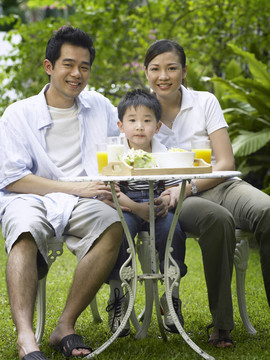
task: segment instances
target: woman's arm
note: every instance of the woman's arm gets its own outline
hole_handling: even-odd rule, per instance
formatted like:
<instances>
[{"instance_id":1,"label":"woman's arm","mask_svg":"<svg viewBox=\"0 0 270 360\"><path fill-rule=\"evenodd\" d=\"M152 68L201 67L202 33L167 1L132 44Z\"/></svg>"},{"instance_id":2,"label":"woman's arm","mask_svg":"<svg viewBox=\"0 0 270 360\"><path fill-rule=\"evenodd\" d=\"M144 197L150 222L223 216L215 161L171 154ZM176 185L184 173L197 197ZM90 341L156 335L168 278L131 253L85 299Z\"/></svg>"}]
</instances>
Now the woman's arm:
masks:
<instances>
[{"instance_id":1,"label":"woman's arm","mask_svg":"<svg viewBox=\"0 0 270 360\"><path fill-rule=\"evenodd\" d=\"M212 142L212 148L216 159L216 163L213 167L213 171L222 171L235 170L235 166L234 157L230 140L228 133L226 128L222 128L210 134L210 139ZM197 188L198 192L204 191L214 187L219 184L223 182L226 178L221 178L217 179L199 179L193 180ZM170 195L170 208L175 207L177 203L179 196L181 186L171 188L162 193L162 196L166 195ZM191 190L191 184L187 184L185 192L185 198L192 195Z\"/></svg>"},{"instance_id":2,"label":"woman's arm","mask_svg":"<svg viewBox=\"0 0 270 360\"><path fill-rule=\"evenodd\" d=\"M213 167L213 171L222 171L235 170L235 164L234 157L230 140L228 133L226 128L222 128L210 134L210 139L212 143L212 149L216 159L216 163ZM193 181L195 184L199 192L207 190L223 182L225 178L219 179L197 179ZM186 197L191 195L191 185L187 183L185 197Z\"/></svg>"},{"instance_id":3,"label":"woman's arm","mask_svg":"<svg viewBox=\"0 0 270 360\"><path fill-rule=\"evenodd\" d=\"M227 130L227 128L223 128L214 132L210 135L210 139L212 142L212 148L216 159L216 163L214 167L215 172L216 171L231 171L235 170L235 162L232 147L229 136Z\"/></svg>"}]
</instances>

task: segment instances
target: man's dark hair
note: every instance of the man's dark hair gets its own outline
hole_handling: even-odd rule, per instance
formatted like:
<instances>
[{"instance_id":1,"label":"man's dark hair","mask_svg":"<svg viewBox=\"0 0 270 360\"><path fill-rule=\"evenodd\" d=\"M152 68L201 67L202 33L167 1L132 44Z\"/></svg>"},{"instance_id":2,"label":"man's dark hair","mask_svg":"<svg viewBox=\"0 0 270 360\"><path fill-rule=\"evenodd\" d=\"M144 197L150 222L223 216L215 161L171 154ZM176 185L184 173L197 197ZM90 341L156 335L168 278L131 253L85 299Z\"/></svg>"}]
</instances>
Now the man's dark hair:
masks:
<instances>
[{"instance_id":1,"label":"man's dark hair","mask_svg":"<svg viewBox=\"0 0 270 360\"><path fill-rule=\"evenodd\" d=\"M92 40L88 34L78 28L76 28L69 26L63 26L55 33L47 43L46 52L46 59L50 60L54 68L55 63L61 54L61 48L63 44L67 43L75 46L79 46L88 49L90 53L90 67L94 61L95 55L95 49Z\"/></svg>"},{"instance_id":2,"label":"man's dark hair","mask_svg":"<svg viewBox=\"0 0 270 360\"><path fill-rule=\"evenodd\" d=\"M154 111L157 123L161 118L161 114L162 110L161 105L159 101L154 94L152 94L144 90L140 89L136 89L126 93L122 99L120 101L118 105L118 116L120 121L122 122L126 111L128 108L133 107L136 109L139 106L144 106Z\"/></svg>"}]
</instances>

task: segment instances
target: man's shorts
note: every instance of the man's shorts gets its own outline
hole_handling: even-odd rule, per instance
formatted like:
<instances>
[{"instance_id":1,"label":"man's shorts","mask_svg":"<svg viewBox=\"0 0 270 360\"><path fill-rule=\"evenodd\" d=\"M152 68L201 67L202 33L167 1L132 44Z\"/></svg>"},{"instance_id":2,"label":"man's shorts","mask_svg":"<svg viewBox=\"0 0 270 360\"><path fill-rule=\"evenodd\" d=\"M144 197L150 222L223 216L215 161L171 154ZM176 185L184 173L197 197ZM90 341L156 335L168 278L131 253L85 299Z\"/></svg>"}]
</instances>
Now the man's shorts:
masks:
<instances>
[{"instance_id":1,"label":"man's shorts","mask_svg":"<svg viewBox=\"0 0 270 360\"><path fill-rule=\"evenodd\" d=\"M12 247L22 233L26 233L30 232L36 242L38 249L38 267L44 267L48 262L47 258L48 254L48 248L47 241L55 235L53 228L46 218L46 210L42 202L34 199L23 199L19 198L14 200L6 207L2 220L2 233L5 240L5 245L7 253L11 252ZM84 257L94 243L107 228L116 222L121 222L116 210L101 201L94 199L80 198L73 210L70 218L64 230L64 234L67 247L76 255L78 262Z\"/></svg>"}]
</instances>

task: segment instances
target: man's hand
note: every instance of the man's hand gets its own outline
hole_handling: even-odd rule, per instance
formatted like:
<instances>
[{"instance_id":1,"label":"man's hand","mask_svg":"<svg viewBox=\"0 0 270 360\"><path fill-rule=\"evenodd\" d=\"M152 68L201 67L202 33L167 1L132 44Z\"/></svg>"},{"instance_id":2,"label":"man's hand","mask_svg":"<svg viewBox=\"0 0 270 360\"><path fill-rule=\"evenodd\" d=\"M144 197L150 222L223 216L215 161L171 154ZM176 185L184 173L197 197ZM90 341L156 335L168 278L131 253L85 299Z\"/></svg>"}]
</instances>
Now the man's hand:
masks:
<instances>
[{"instance_id":1,"label":"man's hand","mask_svg":"<svg viewBox=\"0 0 270 360\"><path fill-rule=\"evenodd\" d=\"M106 200L113 201L110 185L105 185L104 182L100 181L97 181L93 182L77 182L74 184L76 188L74 192L76 196L89 198L93 197L96 197L102 201ZM119 193L120 191L118 186L115 186L116 192Z\"/></svg>"}]
</instances>

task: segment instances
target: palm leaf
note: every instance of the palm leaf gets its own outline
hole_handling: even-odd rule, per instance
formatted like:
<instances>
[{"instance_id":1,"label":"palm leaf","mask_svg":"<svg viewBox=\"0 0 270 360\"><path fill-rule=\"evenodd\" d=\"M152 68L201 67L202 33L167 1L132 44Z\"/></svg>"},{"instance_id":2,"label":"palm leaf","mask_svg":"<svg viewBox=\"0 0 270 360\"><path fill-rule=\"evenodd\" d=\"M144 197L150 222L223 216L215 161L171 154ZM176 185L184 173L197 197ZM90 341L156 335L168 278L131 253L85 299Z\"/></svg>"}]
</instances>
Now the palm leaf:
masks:
<instances>
[{"instance_id":1,"label":"palm leaf","mask_svg":"<svg viewBox=\"0 0 270 360\"><path fill-rule=\"evenodd\" d=\"M247 99L248 92L243 88L242 88L231 81L228 81L224 79L215 77L210 79L212 82L221 84L224 90L222 91L228 90L228 91L233 93L233 97L239 100L243 101L248 102Z\"/></svg>"},{"instance_id":2,"label":"palm leaf","mask_svg":"<svg viewBox=\"0 0 270 360\"><path fill-rule=\"evenodd\" d=\"M249 68L251 73L255 79L263 84L267 87L269 88L270 86L270 76L267 69L266 65L256 59L254 54L241 50L240 48L233 44L228 44L228 46L232 49L234 53L240 56L249 64Z\"/></svg>"},{"instance_id":3,"label":"palm leaf","mask_svg":"<svg viewBox=\"0 0 270 360\"><path fill-rule=\"evenodd\" d=\"M263 130L256 133L245 131L241 131L240 135L235 138L232 143L234 155L237 156L246 156L251 154L257 151L266 145L270 140L270 130L266 129L268 130Z\"/></svg>"},{"instance_id":4,"label":"palm leaf","mask_svg":"<svg viewBox=\"0 0 270 360\"><path fill-rule=\"evenodd\" d=\"M238 77L233 79L233 82L243 88L249 88L253 94L255 92L257 95L258 96L264 97L266 101L270 103L270 83L268 87L267 87L253 79L240 77Z\"/></svg>"},{"instance_id":5,"label":"palm leaf","mask_svg":"<svg viewBox=\"0 0 270 360\"><path fill-rule=\"evenodd\" d=\"M240 65L239 65L235 59L232 59L226 67L225 71L225 75L226 79L231 80L241 75L242 73L242 69Z\"/></svg>"},{"instance_id":6,"label":"palm leaf","mask_svg":"<svg viewBox=\"0 0 270 360\"><path fill-rule=\"evenodd\" d=\"M255 94L253 93L254 94L249 94L247 95L247 99L250 105L255 108L258 112L260 114L268 118L270 117L270 104L269 102L269 106L265 101Z\"/></svg>"},{"instance_id":7,"label":"palm leaf","mask_svg":"<svg viewBox=\"0 0 270 360\"><path fill-rule=\"evenodd\" d=\"M248 159L245 159L239 166L238 164L237 170L241 172L243 177L244 176L245 176L251 172L255 173L259 171L263 168L263 164L259 165L252 166L248 164Z\"/></svg>"},{"instance_id":8,"label":"palm leaf","mask_svg":"<svg viewBox=\"0 0 270 360\"><path fill-rule=\"evenodd\" d=\"M243 115L248 119L252 120L253 121L257 121L261 123L265 126L270 127L270 122L260 117L256 116L254 116L251 112L249 108L248 112L243 105L242 107L238 104L237 103L238 107L226 108L228 109L223 110L223 114L236 113Z\"/></svg>"}]
</instances>

